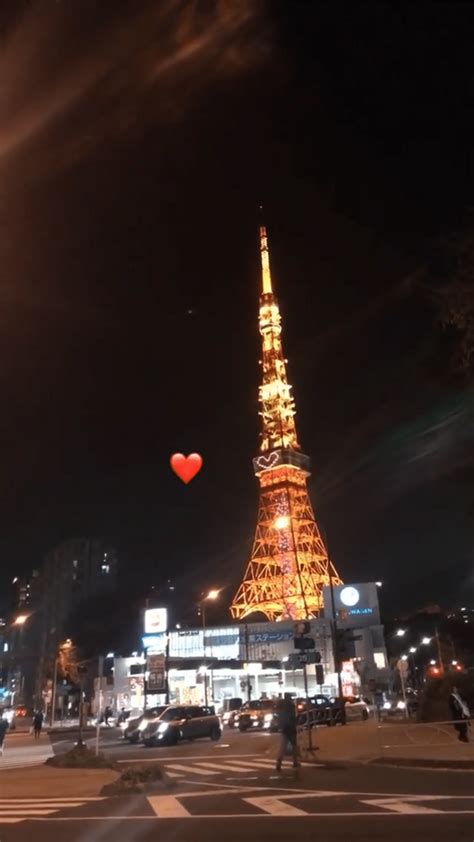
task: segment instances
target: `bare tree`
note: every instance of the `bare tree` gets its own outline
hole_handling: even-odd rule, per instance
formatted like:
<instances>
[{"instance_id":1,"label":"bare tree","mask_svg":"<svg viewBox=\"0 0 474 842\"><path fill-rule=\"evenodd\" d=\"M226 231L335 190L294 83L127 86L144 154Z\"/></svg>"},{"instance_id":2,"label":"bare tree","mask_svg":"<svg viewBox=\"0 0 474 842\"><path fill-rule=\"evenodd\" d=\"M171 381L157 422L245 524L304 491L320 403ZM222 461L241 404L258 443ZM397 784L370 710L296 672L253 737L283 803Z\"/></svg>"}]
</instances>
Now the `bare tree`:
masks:
<instances>
[{"instance_id":1,"label":"bare tree","mask_svg":"<svg viewBox=\"0 0 474 842\"><path fill-rule=\"evenodd\" d=\"M474 223L469 227L451 239L445 250L443 267L441 273L443 282L435 289L435 299L437 306L437 316L440 324L452 332L453 346L453 361L456 369L471 378L474 371Z\"/></svg>"}]
</instances>

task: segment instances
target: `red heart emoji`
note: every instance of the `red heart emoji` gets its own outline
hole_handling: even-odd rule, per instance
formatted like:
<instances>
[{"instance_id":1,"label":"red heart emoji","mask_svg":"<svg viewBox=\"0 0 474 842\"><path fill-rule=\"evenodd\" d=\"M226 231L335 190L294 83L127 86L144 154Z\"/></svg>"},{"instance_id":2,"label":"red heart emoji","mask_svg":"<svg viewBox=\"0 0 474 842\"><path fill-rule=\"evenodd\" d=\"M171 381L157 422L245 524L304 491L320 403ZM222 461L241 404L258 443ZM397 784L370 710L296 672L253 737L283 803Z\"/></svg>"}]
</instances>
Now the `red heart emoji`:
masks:
<instances>
[{"instance_id":1,"label":"red heart emoji","mask_svg":"<svg viewBox=\"0 0 474 842\"><path fill-rule=\"evenodd\" d=\"M187 457L180 453L176 453L171 456L170 463L172 469L181 480L187 485L196 475L201 469L203 462L202 457L197 453L190 453Z\"/></svg>"}]
</instances>

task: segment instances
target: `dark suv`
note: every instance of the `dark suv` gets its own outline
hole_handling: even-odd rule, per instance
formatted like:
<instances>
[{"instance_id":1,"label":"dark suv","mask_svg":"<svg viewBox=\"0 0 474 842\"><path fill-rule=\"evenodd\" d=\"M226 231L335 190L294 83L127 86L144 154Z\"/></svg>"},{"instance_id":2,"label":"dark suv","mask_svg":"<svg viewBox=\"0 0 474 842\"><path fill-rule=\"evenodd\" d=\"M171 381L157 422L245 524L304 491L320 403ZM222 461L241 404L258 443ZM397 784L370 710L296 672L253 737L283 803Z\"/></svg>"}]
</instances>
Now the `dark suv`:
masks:
<instances>
[{"instance_id":1,"label":"dark suv","mask_svg":"<svg viewBox=\"0 0 474 842\"><path fill-rule=\"evenodd\" d=\"M216 741L220 739L222 731L219 717L215 714L214 707L209 707L190 705L170 705L157 717L146 725L141 735L145 746L176 744L180 739L188 739L192 740L196 738L208 737Z\"/></svg>"}]
</instances>

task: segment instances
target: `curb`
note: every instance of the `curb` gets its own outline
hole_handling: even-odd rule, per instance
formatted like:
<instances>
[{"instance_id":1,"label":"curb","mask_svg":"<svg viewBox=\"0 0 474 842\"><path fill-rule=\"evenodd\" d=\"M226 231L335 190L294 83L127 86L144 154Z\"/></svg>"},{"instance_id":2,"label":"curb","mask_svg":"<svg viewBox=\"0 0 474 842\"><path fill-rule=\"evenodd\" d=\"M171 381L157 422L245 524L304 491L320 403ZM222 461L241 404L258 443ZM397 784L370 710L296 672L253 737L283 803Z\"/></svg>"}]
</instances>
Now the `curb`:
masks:
<instances>
[{"instance_id":1,"label":"curb","mask_svg":"<svg viewBox=\"0 0 474 842\"><path fill-rule=\"evenodd\" d=\"M369 761L370 764L384 766L382 765L397 766L408 768L420 768L438 770L445 769L461 771L474 771L474 760L452 760L412 758L386 757L382 757Z\"/></svg>"}]
</instances>

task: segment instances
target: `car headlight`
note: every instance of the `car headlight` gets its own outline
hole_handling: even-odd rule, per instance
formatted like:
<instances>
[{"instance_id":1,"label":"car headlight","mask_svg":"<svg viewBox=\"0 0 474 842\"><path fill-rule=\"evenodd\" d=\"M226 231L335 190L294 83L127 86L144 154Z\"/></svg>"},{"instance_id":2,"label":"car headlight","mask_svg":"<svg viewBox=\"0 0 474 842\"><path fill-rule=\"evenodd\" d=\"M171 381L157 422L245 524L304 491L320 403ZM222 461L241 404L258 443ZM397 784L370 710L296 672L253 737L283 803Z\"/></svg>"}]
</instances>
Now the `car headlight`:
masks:
<instances>
[{"instance_id":1,"label":"car headlight","mask_svg":"<svg viewBox=\"0 0 474 842\"><path fill-rule=\"evenodd\" d=\"M254 714L255 715L251 715L251 720L258 720L258 716Z\"/></svg>"},{"instance_id":2,"label":"car headlight","mask_svg":"<svg viewBox=\"0 0 474 842\"><path fill-rule=\"evenodd\" d=\"M168 728L169 727L168 723L164 722L160 722L162 723L159 723L157 730L160 733L164 733Z\"/></svg>"},{"instance_id":3,"label":"car headlight","mask_svg":"<svg viewBox=\"0 0 474 842\"><path fill-rule=\"evenodd\" d=\"M383 709L387 710L391 709L392 706L390 702L387 701L383 703Z\"/></svg>"},{"instance_id":4,"label":"car headlight","mask_svg":"<svg viewBox=\"0 0 474 842\"><path fill-rule=\"evenodd\" d=\"M398 710L399 709L403 709L402 710L406 708L406 706L405 702L400 700L401 701L398 701L396 706Z\"/></svg>"},{"instance_id":5,"label":"car headlight","mask_svg":"<svg viewBox=\"0 0 474 842\"><path fill-rule=\"evenodd\" d=\"M267 723L271 722L273 718L273 714L271 713L266 713L264 717L264 721Z\"/></svg>"}]
</instances>

